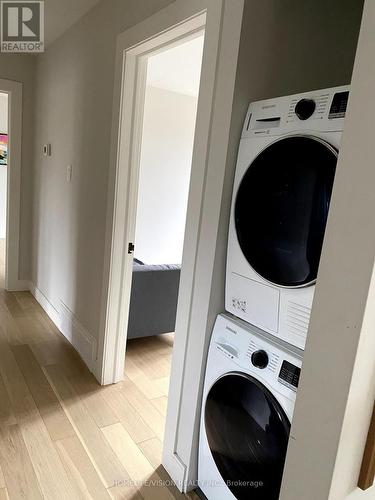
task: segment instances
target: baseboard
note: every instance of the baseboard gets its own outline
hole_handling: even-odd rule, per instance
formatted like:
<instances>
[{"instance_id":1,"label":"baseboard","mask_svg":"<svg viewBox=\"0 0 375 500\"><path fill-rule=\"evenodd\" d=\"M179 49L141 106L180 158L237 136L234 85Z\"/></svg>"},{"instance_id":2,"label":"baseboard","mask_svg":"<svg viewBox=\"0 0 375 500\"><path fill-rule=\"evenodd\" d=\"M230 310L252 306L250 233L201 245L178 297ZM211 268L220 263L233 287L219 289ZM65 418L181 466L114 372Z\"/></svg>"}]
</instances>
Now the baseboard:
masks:
<instances>
[{"instance_id":1,"label":"baseboard","mask_svg":"<svg viewBox=\"0 0 375 500\"><path fill-rule=\"evenodd\" d=\"M61 306L60 315L60 327L61 331L64 335L75 348L91 371L93 372L96 359L97 349L97 341L79 321L71 310L61 301L60 306Z\"/></svg>"},{"instance_id":2,"label":"baseboard","mask_svg":"<svg viewBox=\"0 0 375 500\"><path fill-rule=\"evenodd\" d=\"M47 314L61 332L60 321L60 314L59 312L43 293L43 292L32 283L30 283L29 289L31 293Z\"/></svg>"},{"instance_id":3,"label":"baseboard","mask_svg":"<svg viewBox=\"0 0 375 500\"><path fill-rule=\"evenodd\" d=\"M59 310L54 306L38 287L31 283L29 283L29 290L53 322L65 337L72 345L76 350L91 372L94 372L96 364L97 344L96 340L79 321L71 310L61 300Z\"/></svg>"},{"instance_id":4,"label":"baseboard","mask_svg":"<svg viewBox=\"0 0 375 500\"><path fill-rule=\"evenodd\" d=\"M182 492L186 491L185 479L186 473L186 466L181 460L176 453L171 452L164 449L163 451L162 464L175 484L178 489Z\"/></svg>"},{"instance_id":5,"label":"baseboard","mask_svg":"<svg viewBox=\"0 0 375 500\"><path fill-rule=\"evenodd\" d=\"M11 292L24 291L29 291L30 289L30 282L27 280L18 280L12 283L8 283L7 287L7 291Z\"/></svg>"}]
</instances>

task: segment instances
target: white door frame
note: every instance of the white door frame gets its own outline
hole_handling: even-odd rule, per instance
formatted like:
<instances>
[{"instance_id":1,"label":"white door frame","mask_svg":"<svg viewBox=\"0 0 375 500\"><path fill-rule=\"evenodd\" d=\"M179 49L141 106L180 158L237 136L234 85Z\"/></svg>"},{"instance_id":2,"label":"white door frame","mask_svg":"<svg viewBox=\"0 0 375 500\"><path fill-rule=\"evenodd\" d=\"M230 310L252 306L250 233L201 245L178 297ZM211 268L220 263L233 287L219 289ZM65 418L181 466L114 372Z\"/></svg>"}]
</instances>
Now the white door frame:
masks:
<instances>
[{"instance_id":1,"label":"white door frame","mask_svg":"<svg viewBox=\"0 0 375 500\"><path fill-rule=\"evenodd\" d=\"M217 312L211 301L211 293L214 279L213 272L216 253L222 194L226 166L243 6L243 0L176 0L172 4L119 36L117 44L108 202L106 244L103 277L102 311L97 363L95 369L96 378L103 384L114 383L122 378L126 343L126 326L130 289L131 259L127 258L127 247L133 230L127 221L132 220L130 192L137 178L131 175L130 162L140 153L135 146L140 143L133 131L140 130L139 113L135 112L140 90L136 94L137 80L142 74L142 59L136 51L147 40L151 51L156 37L165 36L166 43L170 43L181 29L181 36L202 28L205 15L205 36L192 165L179 296L163 457L163 464L182 491L193 488L196 477L196 464L201 393L206 359L206 349L211 330L213 317ZM181 418L189 407L189 421L181 425ZM124 73L126 85L122 88Z\"/></svg>"},{"instance_id":2,"label":"white door frame","mask_svg":"<svg viewBox=\"0 0 375 500\"><path fill-rule=\"evenodd\" d=\"M0 79L0 92L4 93L8 95L8 153L7 198L6 231L6 250L5 289L10 291L23 290L28 289L28 283L19 279L19 249L20 233L21 167L22 131L22 83L10 80Z\"/></svg>"},{"instance_id":3,"label":"white door frame","mask_svg":"<svg viewBox=\"0 0 375 500\"><path fill-rule=\"evenodd\" d=\"M108 293L107 312L105 354L101 382L105 384L118 382L123 379L131 285L133 255L128 255L128 242L134 242L135 234L137 204L144 103L146 81L147 57L179 42L199 35L204 27L206 14L201 13L163 32L156 33L155 36L130 48L126 40L126 50L119 40L120 50L123 54L122 90L118 134L117 170L115 203L113 221L112 250Z\"/></svg>"}]
</instances>

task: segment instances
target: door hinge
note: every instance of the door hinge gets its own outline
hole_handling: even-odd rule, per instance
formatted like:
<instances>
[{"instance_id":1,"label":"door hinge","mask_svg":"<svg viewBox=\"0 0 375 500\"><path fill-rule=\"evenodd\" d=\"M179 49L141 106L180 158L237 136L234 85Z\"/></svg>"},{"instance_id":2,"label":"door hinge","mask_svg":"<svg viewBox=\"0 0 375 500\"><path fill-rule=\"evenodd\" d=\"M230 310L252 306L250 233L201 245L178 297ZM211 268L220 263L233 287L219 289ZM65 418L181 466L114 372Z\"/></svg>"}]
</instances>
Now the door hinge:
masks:
<instances>
[{"instance_id":1,"label":"door hinge","mask_svg":"<svg viewBox=\"0 0 375 500\"><path fill-rule=\"evenodd\" d=\"M129 243L128 246L128 254L130 254L134 253L134 251L135 247L133 243Z\"/></svg>"}]
</instances>

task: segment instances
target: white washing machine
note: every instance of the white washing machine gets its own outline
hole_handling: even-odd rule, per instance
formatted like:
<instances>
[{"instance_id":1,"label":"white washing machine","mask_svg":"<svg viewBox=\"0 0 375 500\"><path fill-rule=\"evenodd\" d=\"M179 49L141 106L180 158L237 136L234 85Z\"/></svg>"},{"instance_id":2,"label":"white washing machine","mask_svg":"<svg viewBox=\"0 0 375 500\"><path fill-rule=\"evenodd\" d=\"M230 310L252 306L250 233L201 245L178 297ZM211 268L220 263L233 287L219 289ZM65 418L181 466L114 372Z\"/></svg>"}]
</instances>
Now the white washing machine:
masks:
<instances>
[{"instance_id":1,"label":"white washing machine","mask_svg":"<svg viewBox=\"0 0 375 500\"><path fill-rule=\"evenodd\" d=\"M226 285L226 310L248 322L304 350L318 268L334 178L338 152L349 94L349 86L344 86L251 103L245 121L239 148L233 194L228 245Z\"/></svg>"},{"instance_id":2,"label":"white washing machine","mask_svg":"<svg viewBox=\"0 0 375 500\"><path fill-rule=\"evenodd\" d=\"M198 479L199 487L209 500L277 500L279 495L302 360L303 351L283 342L236 318L224 314L217 317L209 349L203 396L199 446Z\"/></svg>"}]
</instances>

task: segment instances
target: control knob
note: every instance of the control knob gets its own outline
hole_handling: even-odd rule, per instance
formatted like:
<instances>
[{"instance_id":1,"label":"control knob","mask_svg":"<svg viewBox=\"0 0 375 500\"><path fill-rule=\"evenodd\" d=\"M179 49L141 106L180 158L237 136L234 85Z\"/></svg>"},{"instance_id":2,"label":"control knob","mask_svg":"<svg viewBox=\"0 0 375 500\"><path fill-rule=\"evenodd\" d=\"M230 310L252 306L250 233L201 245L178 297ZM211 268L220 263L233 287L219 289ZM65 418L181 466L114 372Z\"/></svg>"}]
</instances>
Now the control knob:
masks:
<instances>
[{"instance_id":1,"label":"control knob","mask_svg":"<svg viewBox=\"0 0 375 500\"><path fill-rule=\"evenodd\" d=\"M253 353L251 357L252 364L256 367L262 369L266 368L268 364L269 360L267 352L263 350L258 350Z\"/></svg>"},{"instance_id":2,"label":"control knob","mask_svg":"<svg viewBox=\"0 0 375 500\"><path fill-rule=\"evenodd\" d=\"M311 117L315 110L316 106L315 100L303 98L305 99L301 99L296 105L295 108L295 112L297 116L300 120L305 120Z\"/></svg>"}]
</instances>

